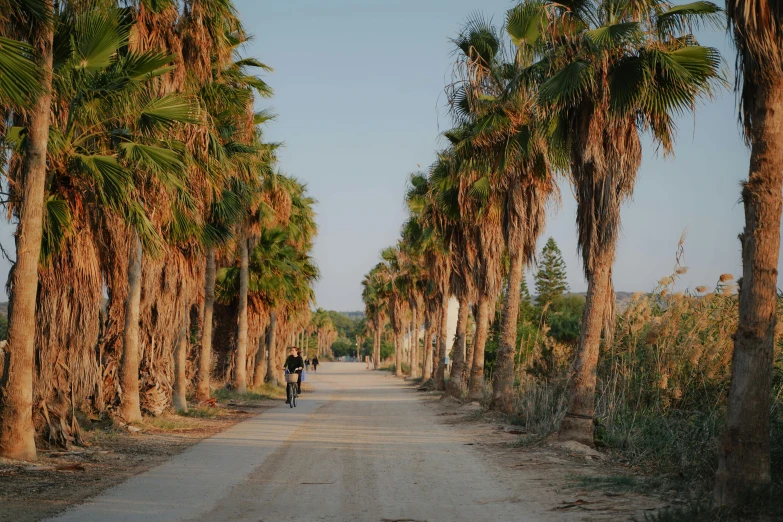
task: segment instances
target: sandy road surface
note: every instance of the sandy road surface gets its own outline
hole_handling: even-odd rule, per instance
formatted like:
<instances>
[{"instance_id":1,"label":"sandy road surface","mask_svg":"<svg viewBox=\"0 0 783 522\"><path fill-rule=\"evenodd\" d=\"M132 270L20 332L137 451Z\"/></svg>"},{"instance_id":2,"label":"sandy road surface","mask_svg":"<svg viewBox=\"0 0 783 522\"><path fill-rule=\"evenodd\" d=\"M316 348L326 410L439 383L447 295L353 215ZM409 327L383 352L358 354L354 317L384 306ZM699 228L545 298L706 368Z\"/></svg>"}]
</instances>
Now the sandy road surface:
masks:
<instances>
[{"instance_id":1,"label":"sandy road surface","mask_svg":"<svg viewBox=\"0 0 783 522\"><path fill-rule=\"evenodd\" d=\"M365 369L362 363L323 364L317 375L309 374L308 386L312 389L294 410L281 405L200 443L162 465L137 476L53 520L63 521L148 520L251 521L255 522L296 521L504 521L553 520L553 514L526 500L522 485L503 481L503 474L494 468L456 431L438 423L431 410L425 407L416 393L398 379Z\"/></svg>"}]
</instances>

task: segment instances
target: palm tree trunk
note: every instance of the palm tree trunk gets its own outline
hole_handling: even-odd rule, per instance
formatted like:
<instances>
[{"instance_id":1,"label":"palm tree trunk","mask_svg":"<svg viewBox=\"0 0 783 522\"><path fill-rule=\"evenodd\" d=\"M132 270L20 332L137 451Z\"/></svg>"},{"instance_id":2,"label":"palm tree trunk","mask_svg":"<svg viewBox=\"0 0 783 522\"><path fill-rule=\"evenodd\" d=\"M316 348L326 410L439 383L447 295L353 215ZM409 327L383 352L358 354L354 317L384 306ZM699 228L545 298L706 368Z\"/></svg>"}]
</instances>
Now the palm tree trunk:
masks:
<instances>
[{"instance_id":1,"label":"palm tree trunk","mask_svg":"<svg viewBox=\"0 0 783 522\"><path fill-rule=\"evenodd\" d=\"M611 252L598 252L595 257L594 269L588 276L588 286L582 321L582 332L577 350L572 377L568 389L568 408L559 430L559 440L570 440L593 446L593 421L595 401L596 371L602 332L604 328L607 302L611 288L611 273L613 256Z\"/></svg>"},{"instance_id":2,"label":"palm tree trunk","mask_svg":"<svg viewBox=\"0 0 783 522\"><path fill-rule=\"evenodd\" d=\"M379 367L380 360L380 327L376 327L374 330L373 347L373 357L372 355L373 363L373 368L376 369Z\"/></svg>"},{"instance_id":3,"label":"palm tree trunk","mask_svg":"<svg viewBox=\"0 0 783 522\"><path fill-rule=\"evenodd\" d=\"M277 319L276 312L272 311L270 314L270 322L268 327L269 333L267 340L267 370L266 381L273 386L277 386L278 382L277 378L276 363L276 327Z\"/></svg>"},{"instance_id":4,"label":"palm tree trunk","mask_svg":"<svg viewBox=\"0 0 783 522\"><path fill-rule=\"evenodd\" d=\"M261 336L260 334L254 363L253 382L253 387L258 387L263 385L267 370L267 357L266 352L267 338L269 334L269 328L268 325L265 331Z\"/></svg>"},{"instance_id":5,"label":"palm tree trunk","mask_svg":"<svg viewBox=\"0 0 783 522\"><path fill-rule=\"evenodd\" d=\"M449 296L445 291L441 298L441 309L439 321L438 358L438 362L436 370L436 390L441 391L445 391L445 360L448 352L447 339L448 335L447 330Z\"/></svg>"},{"instance_id":6,"label":"palm tree trunk","mask_svg":"<svg viewBox=\"0 0 783 522\"><path fill-rule=\"evenodd\" d=\"M477 311L479 306L477 304L472 307L472 314L474 318L473 331L466 331L466 349L465 366L464 364L462 379L465 384L466 390L470 379L471 371L473 366L474 358L474 354L476 343L476 327L478 315ZM468 334L473 334L469 342L468 340Z\"/></svg>"},{"instance_id":7,"label":"palm tree trunk","mask_svg":"<svg viewBox=\"0 0 783 522\"><path fill-rule=\"evenodd\" d=\"M424 322L424 355L422 377L424 383L432 378L432 357L433 353L432 346L432 333L431 322L429 316L426 316Z\"/></svg>"},{"instance_id":8,"label":"palm tree trunk","mask_svg":"<svg viewBox=\"0 0 783 522\"><path fill-rule=\"evenodd\" d=\"M401 328L394 328L395 342L395 375L398 377L404 377L402 366L403 360L403 350L404 346L403 331Z\"/></svg>"},{"instance_id":9,"label":"palm tree trunk","mask_svg":"<svg viewBox=\"0 0 783 522\"><path fill-rule=\"evenodd\" d=\"M376 323L373 356L373 365L375 369L379 368L380 364L380 357L381 339L382 329L380 315L376 313L375 318L375 325Z\"/></svg>"},{"instance_id":10,"label":"palm tree trunk","mask_svg":"<svg viewBox=\"0 0 783 522\"><path fill-rule=\"evenodd\" d=\"M419 345L421 325L420 322L422 315L417 306L414 310L414 319L412 323L412 336L411 357L410 374L412 378L417 378L420 374L419 368L420 358Z\"/></svg>"},{"instance_id":11,"label":"palm tree trunk","mask_svg":"<svg viewBox=\"0 0 783 522\"><path fill-rule=\"evenodd\" d=\"M142 247L138 236L135 232L132 234L128 274L128 294L125 309L125 327L123 337L123 351L121 359L119 372L121 392L118 413L126 422L140 422L142 418L140 408L139 385L139 322L141 291Z\"/></svg>"},{"instance_id":12,"label":"palm tree trunk","mask_svg":"<svg viewBox=\"0 0 783 522\"><path fill-rule=\"evenodd\" d=\"M518 320L521 295L520 296L523 273L523 262L522 251L511 252L509 279L504 307L499 347L496 359L493 384L493 395L491 407L505 413L512 413L515 404L514 391L514 374Z\"/></svg>"},{"instance_id":13,"label":"palm tree trunk","mask_svg":"<svg viewBox=\"0 0 783 522\"><path fill-rule=\"evenodd\" d=\"M235 373L235 388L240 393L247 393L246 377L248 330L247 303L249 268L249 262L248 241L243 231L239 242L240 250L240 281L238 311L238 324L237 347Z\"/></svg>"},{"instance_id":14,"label":"palm tree trunk","mask_svg":"<svg viewBox=\"0 0 783 522\"><path fill-rule=\"evenodd\" d=\"M490 298L483 293L479 296L478 307L477 328L474 343L472 366L470 372L470 380L468 394L468 399L473 401L482 399L484 395L484 359L486 342L488 337L490 318Z\"/></svg>"},{"instance_id":15,"label":"palm tree trunk","mask_svg":"<svg viewBox=\"0 0 783 522\"><path fill-rule=\"evenodd\" d=\"M186 366L187 364L187 354L189 346L190 328L190 322L189 303L185 303L181 329L177 342L174 357L174 378L172 398L172 406L175 411L181 411L186 412L188 408L186 396L187 392Z\"/></svg>"},{"instance_id":16,"label":"palm tree trunk","mask_svg":"<svg viewBox=\"0 0 783 522\"><path fill-rule=\"evenodd\" d=\"M38 280L38 264L42 237L47 148L49 132L52 91L53 37L53 25L48 24L37 32L41 62L41 86L43 90L29 113L27 148L23 169L22 203L16 237L17 259L12 271L8 339L8 359L5 365L5 375L0 375L0 456L13 459L33 460L37 458L32 417L35 315ZM51 5L47 2L47 11L51 11Z\"/></svg>"},{"instance_id":17,"label":"palm tree trunk","mask_svg":"<svg viewBox=\"0 0 783 522\"><path fill-rule=\"evenodd\" d=\"M718 505L734 505L745 491L765 487L771 482L770 437L770 395L772 382L777 304L777 270L780 246L780 223L783 204L783 80L759 87L753 108L751 136L752 146L748 181L743 185L742 198L745 209L746 226L740 237L742 248L743 274L740 287L738 331L735 335L731 382L728 399L726 430L722 438L719 465L716 477L715 497Z\"/></svg>"},{"instance_id":18,"label":"palm tree trunk","mask_svg":"<svg viewBox=\"0 0 783 522\"><path fill-rule=\"evenodd\" d=\"M198 401L204 401L210 399L210 384L213 318L215 294L215 280L216 272L215 253L214 248L210 248L207 254L205 276L205 294L202 335L199 362L198 380L196 392L196 397Z\"/></svg>"},{"instance_id":19,"label":"palm tree trunk","mask_svg":"<svg viewBox=\"0 0 783 522\"><path fill-rule=\"evenodd\" d=\"M287 346L275 346L275 357L273 366L273 370L275 373L274 382L284 384L284 377L283 366L287 351Z\"/></svg>"},{"instance_id":20,"label":"palm tree trunk","mask_svg":"<svg viewBox=\"0 0 783 522\"><path fill-rule=\"evenodd\" d=\"M466 390L466 383L463 377L466 353L466 336L469 308L469 304L467 295L461 295L459 301L459 307L456 334L453 345L452 352L453 361L451 375L447 387L447 392L454 397L461 398Z\"/></svg>"},{"instance_id":21,"label":"palm tree trunk","mask_svg":"<svg viewBox=\"0 0 783 522\"><path fill-rule=\"evenodd\" d=\"M435 321L432 325L433 349L433 354L431 363L432 365L432 377L437 386L437 380L439 361L439 354L441 326L441 313L439 309L435 314Z\"/></svg>"},{"instance_id":22,"label":"palm tree trunk","mask_svg":"<svg viewBox=\"0 0 783 522\"><path fill-rule=\"evenodd\" d=\"M414 371L413 369L415 357L414 359L414 333L413 319L409 324L408 330L409 334L408 351L407 361L409 365L409 375L413 376Z\"/></svg>"}]
</instances>

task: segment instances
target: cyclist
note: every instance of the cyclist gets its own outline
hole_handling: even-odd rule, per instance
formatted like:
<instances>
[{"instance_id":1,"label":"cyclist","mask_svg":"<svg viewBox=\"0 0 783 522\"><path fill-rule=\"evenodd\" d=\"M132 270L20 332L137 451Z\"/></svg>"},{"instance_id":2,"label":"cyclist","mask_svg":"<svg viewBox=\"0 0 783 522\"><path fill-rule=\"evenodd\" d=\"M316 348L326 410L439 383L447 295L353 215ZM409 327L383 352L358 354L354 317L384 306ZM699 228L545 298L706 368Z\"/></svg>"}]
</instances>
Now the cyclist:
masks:
<instances>
[{"instance_id":1,"label":"cyclist","mask_svg":"<svg viewBox=\"0 0 783 522\"><path fill-rule=\"evenodd\" d=\"M289 354L285 361L283 369L287 370L291 373L295 373L298 375L297 388L297 393L301 395L301 374L304 367L304 362L296 347L289 347ZM290 399L288 397L285 404L288 404Z\"/></svg>"}]
</instances>

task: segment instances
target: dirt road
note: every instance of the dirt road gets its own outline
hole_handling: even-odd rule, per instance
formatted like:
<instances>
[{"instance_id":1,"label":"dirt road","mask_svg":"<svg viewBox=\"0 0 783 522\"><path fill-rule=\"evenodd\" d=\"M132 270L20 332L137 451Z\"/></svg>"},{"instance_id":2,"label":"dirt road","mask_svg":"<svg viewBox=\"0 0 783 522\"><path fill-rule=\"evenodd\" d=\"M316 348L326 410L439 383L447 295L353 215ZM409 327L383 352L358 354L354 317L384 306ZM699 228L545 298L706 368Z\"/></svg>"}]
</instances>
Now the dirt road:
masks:
<instances>
[{"instance_id":1,"label":"dirt road","mask_svg":"<svg viewBox=\"0 0 783 522\"><path fill-rule=\"evenodd\" d=\"M455 430L441 424L411 388L396 378L364 369L364 364L338 363L322 365L317 375L310 374L307 385L313 392L306 393L295 410L281 405L202 442L160 466L135 477L54 519L59 521L152 520L249 521L514 521L558 519L532 502L526 502L520 483L503 483L503 474L489 463Z\"/></svg>"}]
</instances>

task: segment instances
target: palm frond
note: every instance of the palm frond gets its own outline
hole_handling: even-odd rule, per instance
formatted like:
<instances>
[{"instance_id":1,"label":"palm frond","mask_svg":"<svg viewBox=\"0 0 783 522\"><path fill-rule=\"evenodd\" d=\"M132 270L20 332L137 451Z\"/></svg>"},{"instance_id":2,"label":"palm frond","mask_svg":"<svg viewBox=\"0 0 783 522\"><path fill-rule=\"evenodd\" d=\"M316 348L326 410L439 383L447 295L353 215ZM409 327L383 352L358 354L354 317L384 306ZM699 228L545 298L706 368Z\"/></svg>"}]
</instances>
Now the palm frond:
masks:
<instances>
[{"instance_id":1,"label":"palm frond","mask_svg":"<svg viewBox=\"0 0 783 522\"><path fill-rule=\"evenodd\" d=\"M25 43L0 36L0 104L13 105L19 107L28 107L41 91L39 80L39 66L34 62L35 54L33 48Z\"/></svg>"}]
</instances>

